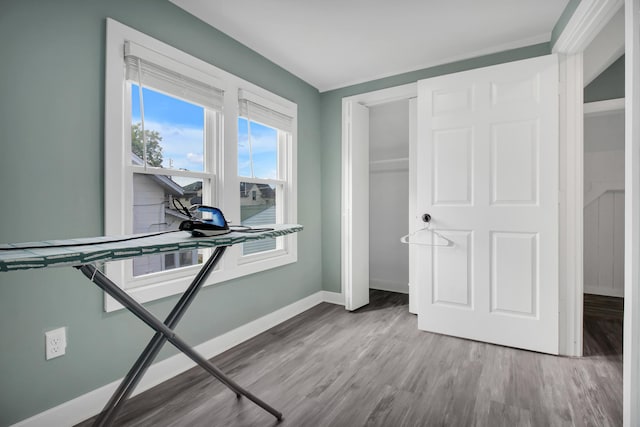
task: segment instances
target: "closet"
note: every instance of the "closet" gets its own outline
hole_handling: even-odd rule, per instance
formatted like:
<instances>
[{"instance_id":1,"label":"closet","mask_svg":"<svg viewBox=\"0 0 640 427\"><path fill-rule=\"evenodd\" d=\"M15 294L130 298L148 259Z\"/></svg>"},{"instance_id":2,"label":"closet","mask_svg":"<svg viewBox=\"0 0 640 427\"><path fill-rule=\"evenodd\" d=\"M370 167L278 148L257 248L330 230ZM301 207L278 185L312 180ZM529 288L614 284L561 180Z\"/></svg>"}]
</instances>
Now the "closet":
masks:
<instances>
[{"instance_id":1,"label":"closet","mask_svg":"<svg viewBox=\"0 0 640 427\"><path fill-rule=\"evenodd\" d=\"M403 293L409 293L409 246L400 242L400 237L407 235L409 212L409 99L373 106L369 110L369 174L369 210L370 214L369 225L369 279L370 288Z\"/></svg>"},{"instance_id":2,"label":"closet","mask_svg":"<svg viewBox=\"0 0 640 427\"><path fill-rule=\"evenodd\" d=\"M625 151L624 99L585 103L584 133L584 293L620 297L624 297L624 185Z\"/></svg>"}]
</instances>

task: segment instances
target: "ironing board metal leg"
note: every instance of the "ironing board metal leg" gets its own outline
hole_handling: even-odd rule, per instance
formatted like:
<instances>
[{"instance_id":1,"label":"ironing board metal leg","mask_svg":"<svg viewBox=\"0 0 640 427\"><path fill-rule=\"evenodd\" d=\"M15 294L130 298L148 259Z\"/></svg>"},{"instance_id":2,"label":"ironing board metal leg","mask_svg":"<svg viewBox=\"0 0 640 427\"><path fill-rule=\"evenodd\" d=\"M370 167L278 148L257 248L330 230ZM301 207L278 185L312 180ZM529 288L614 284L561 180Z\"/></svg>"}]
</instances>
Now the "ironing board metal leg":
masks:
<instances>
[{"instance_id":1,"label":"ironing board metal leg","mask_svg":"<svg viewBox=\"0 0 640 427\"><path fill-rule=\"evenodd\" d=\"M120 408L131 394L155 358L166 341L166 337L157 331L144 350L120 384L94 423L94 426L100 427L110 425L117 415ZM169 328L174 329L210 274L215 268L219 261L226 251L227 246L219 246L215 250L202 267L180 299L165 320L164 324Z\"/></svg>"},{"instance_id":2,"label":"ironing board metal leg","mask_svg":"<svg viewBox=\"0 0 640 427\"><path fill-rule=\"evenodd\" d=\"M94 266L90 265L83 265L78 267L82 273L126 308L137 317L161 335L184 354L190 358L208 372L232 390L237 394L245 396L259 406L276 417L279 421L282 419L282 414L260 399L241 387L206 359L196 352L185 342L173 332L174 331L155 317L108 278Z\"/></svg>"}]
</instances>

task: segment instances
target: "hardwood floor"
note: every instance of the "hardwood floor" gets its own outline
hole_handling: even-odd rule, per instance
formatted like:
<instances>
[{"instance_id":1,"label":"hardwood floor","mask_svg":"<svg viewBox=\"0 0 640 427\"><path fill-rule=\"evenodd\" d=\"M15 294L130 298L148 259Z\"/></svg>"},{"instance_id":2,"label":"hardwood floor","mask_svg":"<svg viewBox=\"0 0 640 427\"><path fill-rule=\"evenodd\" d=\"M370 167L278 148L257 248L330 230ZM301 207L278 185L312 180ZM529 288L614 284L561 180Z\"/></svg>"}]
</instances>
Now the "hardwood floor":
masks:
<instances>
[{"instance_id":1,"label":"hardwood floor","mask_svg":"<svg viewBox=\"0 0 640 427\"><path fill-rule=\"evenodd\" d=\"M622 320L585 316L585 358L557 357L417 331L415 316L408 313L407 295L372 290L370 305L351 314L339 306L324 303L214 358L213 362L244 387L284 413L284 420L278 424L274 417L245 399L237 400L232 392L197 367L130 400L121 413L116 425L131 426L346 426L622 426Z\"/></svg>"},{"instance_id":2,"label":"hardwood floor","mask_svg":"<svg viewBox=\"0 0 640 427\"><path fill-rule=\"evenodd\" d=\"M624 298L597 295L591 294L584 294L584 317L596 317L605 319L618 320L622 321L623 319Z\"/></svg>"}]
</instances>

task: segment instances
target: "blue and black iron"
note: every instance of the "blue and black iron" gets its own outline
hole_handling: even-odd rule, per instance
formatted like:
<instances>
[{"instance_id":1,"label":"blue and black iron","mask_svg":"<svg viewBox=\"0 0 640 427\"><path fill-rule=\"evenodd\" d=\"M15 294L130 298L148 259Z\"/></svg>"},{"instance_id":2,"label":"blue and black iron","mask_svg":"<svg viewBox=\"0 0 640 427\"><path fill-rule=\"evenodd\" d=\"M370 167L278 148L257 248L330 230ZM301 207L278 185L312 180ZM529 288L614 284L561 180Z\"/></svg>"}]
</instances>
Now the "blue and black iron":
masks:
<instances>
[{"instance_id":1,"label":"blue and black iron","mask_svg":"<svg viewBox=\"0 0 640 427\"><path fill-rule=\"evenodd\" d=\"M231 231L227 222L221 210L215 207L203 205L196 205L191 208L203 213L203 218L197 218L192 215L190 210L184 209L183 212L186 212L189 217L189 219L182 221L179 226L179 230L190 232L194 237L206 237L219 235L228 233Z\"/></svg>"}]
</instances>

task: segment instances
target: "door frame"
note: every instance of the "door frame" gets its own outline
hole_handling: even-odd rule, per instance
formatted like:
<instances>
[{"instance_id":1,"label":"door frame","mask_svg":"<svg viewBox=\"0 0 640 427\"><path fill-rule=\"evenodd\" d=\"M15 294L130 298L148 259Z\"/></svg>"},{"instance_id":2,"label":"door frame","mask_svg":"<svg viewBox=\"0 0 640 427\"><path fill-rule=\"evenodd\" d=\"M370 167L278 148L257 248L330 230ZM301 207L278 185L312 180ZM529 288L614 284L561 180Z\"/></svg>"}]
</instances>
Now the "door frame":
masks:
<instances>
[{"instance_id":1,"label":"door frame","mask_svg":"<svg viewBox=\"0 0 640 427\"><path fill-rule=\"evenodd\" d=\"M640 424L640 266L640 256L640 0L626 0L625 5L625 236L625 291L623 351L623 422L625 426L636 426Z\"/></svg>"},{"instance_id":2,"label":"door frame","mask_svg":"<svg viewBox=\"0 0 640 427\"><path fill-rule=\"evenodd\" d=\"M623 5L623 0L582 0L578 6L551 51L561 54L560 67L560 233L559 249L560 257L560 351L562 355L582 357L583 345L583 220L584 185L583 180L584 147L583 132L584 123L583 100L583 53L591 42Z\"/></svg>"},{"instance_id":3,"label":"door frame","mask_svg":"<svg viewBox=\"0 0 640 427\"><path fill-rule=\"evenodd\" d=\"M352 152L351 127L351 121L349 104L356 103L369 107L417 97L417 82L342 98L342 148L341 211L341 287L345 302L351 301L355 286L363 286L361 281L354 280L354 270L351 265L353 252L359 250L352 237L354 227L353 222L362 220L362 218L353 218L350 214L353 210L354 201L352 195L358 190L352 187L352 182L349 178L355 170L369 170L369 165L363 165L360 159L348 155ZM353 308L345 304L346 309L350 310ZM364 211L368 213L368 207Z\"/></svg>"}]
</instances>

